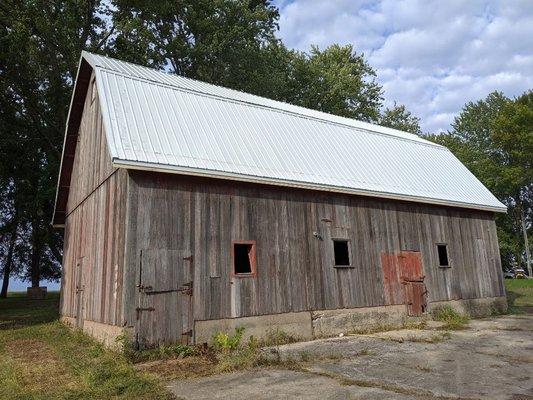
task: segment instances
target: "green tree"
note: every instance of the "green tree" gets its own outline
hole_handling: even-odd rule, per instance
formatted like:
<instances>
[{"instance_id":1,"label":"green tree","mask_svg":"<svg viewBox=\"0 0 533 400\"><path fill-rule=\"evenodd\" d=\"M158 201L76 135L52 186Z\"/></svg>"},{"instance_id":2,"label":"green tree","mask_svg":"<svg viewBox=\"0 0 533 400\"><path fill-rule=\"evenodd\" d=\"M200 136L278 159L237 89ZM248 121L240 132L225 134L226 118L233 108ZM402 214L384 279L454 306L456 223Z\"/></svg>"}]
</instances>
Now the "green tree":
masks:
<instances>
[{"instance_id":1,"label":"green tree","mask_svg":"<svg viewBox=\"0 0 533 400\"><path fill-rule=\"evenodd\" d=\"M524 265L524 244L522 236L522 219L524 219L529 235L531 235L533 194L533 179L531 164L533 160L533 108L532 93L528 92L516 99L511 100L499 92L493 92L484 99L476 102L469 102L455 119L450 132L439 135L427 136L432 140L446 146L508 207L508 213L496 215L503 267L507 269L514 265Z\"/></svg>"},{"instance_id":2,"label":"green tree","mask_svg":"<svg viewBox=\"0 0 533 400\"><path fill-rule=\"evenodd\" d=\"M58 278L61 257L61 235L52 229L50 222L53 205L64 130L72 86L81 50L87 48L96 49L106 31L103 15L103 7L99 1L31 1L5 0L0 5L0 127L1 131L0 152L4 168L0 169L3 197L1 201L14 206L2 208L2 228L11 234L3 234L3 244L7 243L3 266L13 265L11 248L17 250L12 238L24 237L28 245L21 248L20 260L24 260L26 268L21 274L32 281L32 286L38 286L40 278ZM5 196L13 196L14 200L10 200Z\"/></svg>"},{"instance_id":3,"label":"green tree","mask_svg":"<svg viewBox=\"0 0 533 400\"><path fill-rule=\"evenodd\" d=\"M136 0L113 0L114 10L111 14L113 29L113 33L109 40L110 54L122 59L140 64L162 69L195 79L270 97L276 97L283 86L287 53L275 35L279 14L277 8L265 0L162 0L158 1Z\"/></svg>"},{"instance_id":4,"label":"green tree","mask_svg":"<svg viewBox=\"0 0 533 400\"><path fill-rule=\"evenodd\" d=\"M363 55L357 54L351 45L343 46L333 45L320 52L319 47L313 46L309 54L300 52L292 52L291 57L289 81L285 100L290 103L342 116L370 122L374 122L379 119L382 100L382 88L376 81L376 73L365 60Z\"/></svg>"},{"instance_id":5,"label":"green tree","mask_svg":"<svg viewBox=\"0 0 533 400\"><path fill-rule=\"evenodd\" d=\"M403 131L412 133L420 136L422 133L420 126L420 119L407 110L405 106L394 103L393 108L387 108L382 112L378 121L379 125L396 129Z\"/></svg>"}]
</instances>

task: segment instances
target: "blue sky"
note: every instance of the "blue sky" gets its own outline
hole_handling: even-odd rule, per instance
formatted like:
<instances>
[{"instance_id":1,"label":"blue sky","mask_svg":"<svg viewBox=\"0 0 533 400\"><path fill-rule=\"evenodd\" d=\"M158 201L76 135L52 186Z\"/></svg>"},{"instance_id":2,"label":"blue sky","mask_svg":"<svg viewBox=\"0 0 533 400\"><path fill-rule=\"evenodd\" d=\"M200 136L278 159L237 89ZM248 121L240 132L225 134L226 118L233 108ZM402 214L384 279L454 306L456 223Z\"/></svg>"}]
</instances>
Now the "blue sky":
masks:
<instances>
[{"instance_id":1,"label":"blue sky","mask_svg":"<svg viewBox=\"0 0 533 400\"><path fill-rule=\"evenodd\" d=\"M383 85L386 106L396 101L404 104L420 118L423 132L445 131L465 102L482 98L494 90L500 90L512 98L533 87L533 2L529 0L486 1L466 0L439 0L275 0L275 4L280 8L280 37L288 47L307 51L313 43L321 48L333 43L352 44L358 52L364 53L371 66L377 71L379 82Z\"/></svg>"}]
</instances>

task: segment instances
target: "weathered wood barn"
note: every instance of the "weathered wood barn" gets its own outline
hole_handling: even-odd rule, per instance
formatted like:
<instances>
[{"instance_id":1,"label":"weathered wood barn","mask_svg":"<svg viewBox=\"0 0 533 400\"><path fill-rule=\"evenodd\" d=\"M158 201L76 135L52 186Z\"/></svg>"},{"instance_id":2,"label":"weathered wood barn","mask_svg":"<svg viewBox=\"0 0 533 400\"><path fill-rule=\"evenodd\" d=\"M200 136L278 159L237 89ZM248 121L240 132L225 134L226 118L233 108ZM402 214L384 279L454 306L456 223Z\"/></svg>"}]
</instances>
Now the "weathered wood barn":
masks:
<instances>
[{"instance_id":1,"label":"weathered wood barn","mask_svg":"<svg viewBox=\"0 0 533 400\"><path fill-rule=\"evenodd\" d=\"M259 334L278 328L306 338L359 329L369 323L394 323L409 315L418 316L439 304L449 304L472 312L506 306L494 214L506 208L445 148L414 135L271 100L84 52L80 62L66 130L53 224L65 228L60 310L63 320L109 343L126 329L141 347L176 341L199 343L208 341L213 333L244 325L250 333Z\"/></svg>"}]
</instances>

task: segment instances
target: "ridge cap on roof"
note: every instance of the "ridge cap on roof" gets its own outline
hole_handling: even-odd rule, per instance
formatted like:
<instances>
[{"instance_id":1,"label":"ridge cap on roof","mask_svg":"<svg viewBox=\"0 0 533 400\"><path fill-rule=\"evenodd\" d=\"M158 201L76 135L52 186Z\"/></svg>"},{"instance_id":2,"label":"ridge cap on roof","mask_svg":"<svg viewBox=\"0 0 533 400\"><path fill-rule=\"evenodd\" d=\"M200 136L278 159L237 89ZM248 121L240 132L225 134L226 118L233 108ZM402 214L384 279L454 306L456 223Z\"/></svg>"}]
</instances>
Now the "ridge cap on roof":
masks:
<instances>
[{"instance_id":1,"label":"ridge cap on roof","mask_svg":"<svg viewBox=\"0 0 533 400\"><path fill-rule=\"evenodd\" d=\"M201 94L226 100L230 100L239 103L257 106L316 120L345 126L366 131L368 133L385 135L414 142L448 150L446 147L428 140L415 134L347 117L341 116L318 110L312 109L273 99L243 91L195 79L174 73L145 66L90 52L84 50L81 55L94 67L107 70L134 79L142 80L187 91ZM249 101L245 100L213 93L205 90L191 89L179 85L175 85L154 80L145 77L141 78L125 71L120 71L115 68L97 63L99 58L106 59L121 64L128 64L135 68L140 68L148 70L152 73L165 75L171 78L175 78L182 79L193 82L198 82L204 85L210 86L256 98L258 101ZM275 103L271 105L262 103L265 101ZM294 108L290 110L283 107ZM317 115L308 115L312 113Z\"/></svg>"}]
</instances>

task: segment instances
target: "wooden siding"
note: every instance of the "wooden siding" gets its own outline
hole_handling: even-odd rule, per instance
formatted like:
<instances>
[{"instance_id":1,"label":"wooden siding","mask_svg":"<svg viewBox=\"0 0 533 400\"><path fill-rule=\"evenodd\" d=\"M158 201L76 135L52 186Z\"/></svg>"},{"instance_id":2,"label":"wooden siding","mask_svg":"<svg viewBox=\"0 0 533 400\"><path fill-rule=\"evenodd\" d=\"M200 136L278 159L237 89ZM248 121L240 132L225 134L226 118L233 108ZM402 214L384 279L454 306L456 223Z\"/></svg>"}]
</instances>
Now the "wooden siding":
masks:
<instances>
[{"instance_id":1,"label":"wooden siding","mask_svg":"<svg viewBox=\"0 0 533 400\"><path fill-rule=\"evenodd\" d=\"M71 179L65 227L60 309L61 315L78 318L80 327L87 320L108 324L121 325L123 320L122 307L123 268L124 252L126 194L128 178L127 171L113 169L108 151L97 94L92 97L91 90L95 87L90 83L79 131L79 136Z\"/></svg>"},{"instance_id":2,"label":"wooden siding","mask_svg":"<svg viewBox=\"0 0 533 400\"><path fill-rule=\"evenodd\" d=\"M66 212L68 216L84 199L114 172L105 134L102 115L100 111L100 103L97 93L92 94L96 89L93 75L91 78L85 102L83 115L81 120L72 173Z\"/></svg>"},{"instance_id":3,"label":"wooden siding","mask_svg":"<svg viewBox=\"0 0 533 400\"><path fill-rule=\"evenodd\" d=\"M495 224L491 213L351 196L180 176L130 171L126 272L129 276L125 297L126 304L136 304L135 276L139 263L141 250L165 249L190 250L194 261L194 320L201 320L314 310L376 306L386 304L381 259L383 254L413 251L421 253L429 301L500 296L504 294ZM257 273L255 277L232 277L232 241L256 241ZM350 239L352 268L334 268L333 237ZM436 243L447 243L451 268L439 268ZM130 320L135 320L134 307L127 309Z\"/></svg>"}]
</instances>

